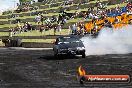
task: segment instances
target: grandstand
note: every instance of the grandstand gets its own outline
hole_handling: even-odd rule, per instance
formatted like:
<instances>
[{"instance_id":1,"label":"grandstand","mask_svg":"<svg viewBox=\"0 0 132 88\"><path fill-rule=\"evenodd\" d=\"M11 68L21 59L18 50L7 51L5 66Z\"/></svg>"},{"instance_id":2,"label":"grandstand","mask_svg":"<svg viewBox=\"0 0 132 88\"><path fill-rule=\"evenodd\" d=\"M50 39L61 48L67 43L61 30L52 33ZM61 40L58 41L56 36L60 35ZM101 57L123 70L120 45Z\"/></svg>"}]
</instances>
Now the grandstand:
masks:
<instances>
[{"instance_id":1,"label":"grandstand","mask_svg":"<svg viewBox=\"0 0 132 88\"><path fill-rule=\"evenodd\" d=\"M95 6L98 0L83 0L86 2L81 2L81 0L72 0L75 1L71 4L67 5L64 6L64 2L67 0L39 0L39 2L34 3L29 6L32 7L36 7L39 9L29 10L31 11L20 12L16 10L9 14L5 14L0 16L0 35L1 39L4 38L8 38L9 34L9 29L11 29L17 26L18 24L19 23L15 23L16 19L17 18L11 18L12 15L19 15L18 19L20 20L20 24L23 24L25 22L30 22L33 26L36 29L37 29L38 24L37 24L33 21L36 15L32 14L36 12L39 13L43 13L43 16L46 17L50 18L54 16L57 17L61 14L61 10L65 10L67 13L71 13L87 11L89 7L94 7L95 10L96 8ZM53 30L49 30L44 33L40 33L38 30L34 30L30 31L21 33L19 33L12 36L16 38L20 38L24 39L21 41L26 42L42 42L51 43L54 39L54 37L50 38L44 36L52 36L54 35L54 31ZM67 20L67 24L66 22L62 27L62 30L60 34L60 32L56 32L56 35L67 35L69 33L68 30L69 26L76 23L80 21L87 22L92 19L86 19L88 20L81 18L83 17L77 17L79 18L69 19ZM115 5L112 5L114 4L109 2L113 0L100 0L100 2L104 4L108 4L107 8L112 8L117 6L116 4L119 4L120 7L122 7L126 5L126 3L124 3L116 2ZM19 6L18 9L23 8L24 8L23 6ZM52 24L57 24L56 22ZM79 4L82 3L84 4ZM47 39L48 38L50 39Z\"/></svg>"}]
</instances>

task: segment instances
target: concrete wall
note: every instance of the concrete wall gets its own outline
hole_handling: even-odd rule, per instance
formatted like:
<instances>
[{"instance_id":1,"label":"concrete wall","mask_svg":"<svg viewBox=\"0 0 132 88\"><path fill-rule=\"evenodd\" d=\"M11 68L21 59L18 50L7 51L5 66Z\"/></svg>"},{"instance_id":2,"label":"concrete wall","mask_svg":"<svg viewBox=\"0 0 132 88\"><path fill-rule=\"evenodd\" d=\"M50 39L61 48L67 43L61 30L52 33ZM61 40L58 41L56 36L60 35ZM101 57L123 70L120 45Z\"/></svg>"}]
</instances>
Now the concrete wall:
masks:
<instances>
[{"instance_id":1,"label":"concrete wall","mask_svg":"<svg viewBox=\"0 0 132 88\"><path fill-rule=\"evenodd\" d=\"M29 48L53 48L53 44L51 43L41 43L31 42L33 43L29 42L23 42L22 45L22 47Z\"/></svg>"}]
</instances>

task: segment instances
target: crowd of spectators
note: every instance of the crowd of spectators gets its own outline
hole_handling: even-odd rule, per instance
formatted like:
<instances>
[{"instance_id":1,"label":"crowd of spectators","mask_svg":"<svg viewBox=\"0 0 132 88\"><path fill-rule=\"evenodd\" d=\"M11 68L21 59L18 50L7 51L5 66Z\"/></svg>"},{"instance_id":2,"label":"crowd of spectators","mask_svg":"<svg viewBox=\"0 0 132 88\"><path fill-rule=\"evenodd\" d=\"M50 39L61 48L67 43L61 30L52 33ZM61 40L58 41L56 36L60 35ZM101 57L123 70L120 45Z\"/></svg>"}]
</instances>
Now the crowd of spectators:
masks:
<instances>
[{"instance_id":1,"label":"crowd of spectators","mask_svg":"<svg viewBox=\"0 0 132 88\"><path fill-rule=\"evenodd\" d=\"M20 23L18 22L16 26L16 27L9 29L10 33L10 36L21 33L31 31L35 29L31 23L29 22Z\"/></svg>"},{"instance_id":2,"label":"crowd of spectators","mask_svg":"<svg viewBox=\"0 0 132 88\"><path fill-rule=\"evenodd\" d=\"M72 34L79 34L77 35L88 33L92 34L94 33L98 33L101 28L105 26L109 27L113 27L113 24L118 23L121 21L119 20L123 20L123 16L122 19L118 19L117 15L118 16L120 16L125 13L130 14L132 13L132 4L130 1L127 5L127 6L121 8L117 5L115 8L109 9L107 8L107 4L102 4L102 3L98 1L95 7L89 7L87 11L83 11L79 12L77 11L73 13L68 13L64 10L62 10L60 14L57 16L47 17L49 16L43 16L44 13L37 12L32 12L31 15L36 15L34 19L34 23L35 22L37 26L36 29L37 29L42 33L44 31L52 29L54 30L54 35L56 32L57 31L61 31L63 24L64 26L67 22L67 20L79 18L85 19L82 21L80 21L70 26L69 27L70 30ZM10 31L18 31L13 33L19 33L29 31L33 29L35 29L29 22L25 22L23 26L19 26ZM21 22L20 19L17 19L20 16L18 15L13 15L10 17L15 18L16 18L16 23L18 23L18 25L20 25ZM73 4L73 0L67 0L64 5L68 5ZM114 19L114 22L112 22L108 19L105 18L110 18ZM91 19L91 21L87 23L82 22L85 21L89 21L87 20ZM85 3L84 1L83 3Z\"/></svg>"},{"instance_id":3,"label":"crowd of spectators","mask_svg":"<svg viewBox=\"0 0 132 88\"><path fill-rule=\"evenodd\" d=\"M37 15L35 18L35 22L36 22L38 26L38 31L39 29L42 34L43 31L52 30L53 28L54 32L54 36L56 32L58 32L56 31L61 32L61 26L63 25L55 23L56 21L57 23L57 17L53 16L51 18L45 17L41 14L42 15Z\"/></svg>"},{"instance_id":4,"label":"crowd of spectators","mask_svg":"<svg viewBox=\"0 0 132 88\"><path fill-rule=\"evenodd\" d=\"M80 31L84 30L83 31L82 33L84 34L85 33L94 34L98 34L100 30L104 27L109 27L115 29L117 29L127 25L128 24L132 23L132 2L130 2L126 5L128 6L120 7L118 5L114 8L110 9L106 9L102 8L101 9L97 7L97 10L92 10L95 8L89 8L88 11L84 12L84 15L81 16L86 20L87 19L92 19L92 20L84 24L84 23L81 24L85 26L82 27L78 26L78 23L74 24L70 26L69 27L70 30L72 30L72 34L80 34ZM102 5L99 3L98 3L98 4ZM79 29L81 30L78 30Z\"/></svg>"},{"instance_id":5,"label":"crowd of spectators","mask_svg":"<svg viewBox=\"0 0 132 88\"><path fill-rule=\"evenodd\" d=\"M18 8L16 10L17 13L30 11L34 10L38 10L40 8L37 6L35 6L32 4L36 2L34 0L33 3L29 2L26 2L18 4Z\"/></svg>"}]
</instances>

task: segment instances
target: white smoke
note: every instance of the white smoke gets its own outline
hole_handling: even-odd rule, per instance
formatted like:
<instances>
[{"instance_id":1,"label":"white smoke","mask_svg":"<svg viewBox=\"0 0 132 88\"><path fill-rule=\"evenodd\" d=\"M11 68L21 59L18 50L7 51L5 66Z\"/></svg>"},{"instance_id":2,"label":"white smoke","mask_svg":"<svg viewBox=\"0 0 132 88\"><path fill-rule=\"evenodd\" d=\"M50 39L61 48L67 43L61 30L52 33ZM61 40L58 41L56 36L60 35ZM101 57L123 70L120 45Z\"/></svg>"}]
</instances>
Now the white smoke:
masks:
<instances>
[{"instance_id":1,"label":"white smoke","mask_svg":"<svg viewBox=\"0 0 132 88\"><path fill-rule=\"evenodd\" d=\"M84 45L86 49L86 55L98 55L113 54L123 54L132 53L132 25L128 25L130 26L126 26L120 29L112 31L112 29L108 28L106 28L102 29L102 30L97 38L84 37L81 39L84 43Z\"/></svg>"}]
</instances>

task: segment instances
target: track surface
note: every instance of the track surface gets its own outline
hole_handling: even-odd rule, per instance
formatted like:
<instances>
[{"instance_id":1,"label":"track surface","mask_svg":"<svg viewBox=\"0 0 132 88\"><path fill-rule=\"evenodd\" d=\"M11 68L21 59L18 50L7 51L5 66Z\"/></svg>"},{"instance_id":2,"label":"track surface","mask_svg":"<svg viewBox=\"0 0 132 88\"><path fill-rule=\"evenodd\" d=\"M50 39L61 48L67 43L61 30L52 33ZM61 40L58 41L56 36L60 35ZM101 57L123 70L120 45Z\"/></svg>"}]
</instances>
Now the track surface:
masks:
<instances>
[{"instance_id":1,"label":"track surface","mask_svg":"<svg viewBox=\"0 0 132 88\"><path fill-rule=\"evenodd\" d=\"M57 60L53 57L53 53L52 50L45 49L24 49L6 48L1 48L0 51L0 88L78 88L76 87L87 88L132 88L132 83L116 84L103 84L105 83L99 84L95 84L93 83L89 84L87 83L83 85L80 85L77 79L77 70L80 65L82 65L88 74L128 74L132 77L132 54L118 55L112 55L92 56L88 56L84 59L80 57L77 56L73 57L64 57L63 56L61 60Z\"/></svg>"}]
</instances>

